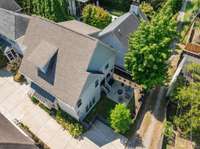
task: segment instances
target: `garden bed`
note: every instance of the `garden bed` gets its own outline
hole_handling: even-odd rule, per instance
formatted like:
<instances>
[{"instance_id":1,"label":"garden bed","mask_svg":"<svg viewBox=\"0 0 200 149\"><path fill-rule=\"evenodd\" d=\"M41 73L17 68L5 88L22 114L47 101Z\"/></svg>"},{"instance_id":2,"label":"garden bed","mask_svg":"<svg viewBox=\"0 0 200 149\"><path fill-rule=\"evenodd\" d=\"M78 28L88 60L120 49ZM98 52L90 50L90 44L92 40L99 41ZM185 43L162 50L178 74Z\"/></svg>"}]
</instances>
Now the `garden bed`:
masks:
<instances>
[{"instance_id":1,"label":"garden bed","mask_svg":"<svg viewBox=\"0 0 200 149\"><path fill-rule=\"evenodd\" d=\"M33 103L37 105L45 111L55 119L65 130L67 130L72 137L77 138L81 136L85 131L85 129L82 125L81 123L80 123L72 117L62 110L63 109L58 108L58 110L54 109L48 109L43 103L39 102L39 101L36 97L32 96L31 99Z\"/></svg>"}]
</instances>

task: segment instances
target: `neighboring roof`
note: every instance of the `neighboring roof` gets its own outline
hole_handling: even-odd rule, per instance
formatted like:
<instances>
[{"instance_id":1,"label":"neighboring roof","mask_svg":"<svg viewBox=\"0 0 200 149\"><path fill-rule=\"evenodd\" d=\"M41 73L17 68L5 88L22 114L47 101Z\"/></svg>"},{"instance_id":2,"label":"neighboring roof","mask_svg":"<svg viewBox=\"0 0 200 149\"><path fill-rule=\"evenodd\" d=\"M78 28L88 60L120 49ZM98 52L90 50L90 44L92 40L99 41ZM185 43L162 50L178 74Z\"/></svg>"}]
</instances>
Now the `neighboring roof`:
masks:
<instances>
[{"instance_id":1,"label":"neighboring roof","mask_svg":"<svg viewBox=\"0 0 200 149\"><path fill-rule=\"evenodd\" d=\"M0 0L0 8L7 9L5 10L10 10L16 12L20 11L22 8L17 4L15 0Z\"/></svg>"},{"instance_id":2,"label":"neighboring roof","mask_svg":"<svg viewBox=\"0 0 200 149\"><path fill-rule=\"evenodd\" d=\"M72 30L80 33L86 35L90 35L96 33L100 31L100 29L94 27L81 22L76 20L70 20L72 21L68 21L59 23L61 25Z\"/></svg>"},{"instance_id":3,"label":"neighboring roof","mask_svg":"<svg viewBox=\"0 0 200 149\"><path fill-rule=\"evenodd\" d=\"M97 46L98 40L88 36L73 31L55 23L36 17L32 17L29 24L24 41L24 45L26 45L27 49L24 55L24 57L20 68L20 72L29 78L35 83L45 90L58 98L62 100L69 105L74 106L77 102L81 93L82 89L89 74L87 71L90 60L93 53ZM38 69L34 63L34 62L30 61L29 58L37 48L39 44L44 41L51 44L58 48L57 58L56 63L55 77L54 84L49 83L40 77L38 75ZM45 51L41 51L38 54L39 57Z\"/></svg>"},{"instance_id":4,"label":"neighboring roof","mask_svg":"<svg viewBox=\"0 0 200 149\"><path fill-rule=\"evenodd\" d=\"M28 25L29 19L31 17L21 14L20 14L10 11L0 8L0 34L1 34L12 40L17 40L15 39L19 38L25 34L26 29Z\"/></svg>"},{"instance_id":5,"label":"neighboring roof","mask_svg":"<svg viewBox=\"0 0 200 149\"><path fill-rule=\"evenodd\" d=\"M199 55L200 55L200 45L189 43L187 43L185 47L186 50L190 52L195 53Z\"/></svg>"},{"instance_id":6,"label":"neighboring roof","mask_svg":"<svg viewBox=\"0 0 200 149\"><path fill-rule=\"evenodd\" d=\"M35 143L23 134L10 122L0 113L0 148L3 149L37 149L37 147L33 144Z\"/></svg>"},{"instance_id":7,"label":"neighboring roof","mask_svg":"<svg viewBox=\"0 0 200 149\"><path fill-rule=\"evenodd\" d=\"M132 13L128 12L129 13L126 13L115 20L103 30L98 35L100 39L104 36L111 33L115 34L116 36L125 48L128 48L128 38L129 34L133 32L137 29L139 25L139 21L136 15Z\"/></svg>"}]
</instances>

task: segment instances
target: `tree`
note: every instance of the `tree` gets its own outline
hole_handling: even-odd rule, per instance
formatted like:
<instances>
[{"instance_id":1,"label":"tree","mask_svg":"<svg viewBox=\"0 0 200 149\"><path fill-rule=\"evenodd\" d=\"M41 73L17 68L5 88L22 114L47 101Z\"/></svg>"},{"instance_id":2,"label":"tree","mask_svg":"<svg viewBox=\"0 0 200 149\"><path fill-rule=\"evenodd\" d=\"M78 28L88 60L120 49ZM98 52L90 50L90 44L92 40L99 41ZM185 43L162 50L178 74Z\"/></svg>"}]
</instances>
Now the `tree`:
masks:
<instances>
[{"instance_id":1,"label":"tree","mask_svg":"<svg viewBox=\"0 0 200 149\"><path fill-rule=\"evenodd\" d=\"M129 129L130 125L132 122L131 117L130 110L126 108L124 104L120 104L116 105L114 109L111 112L110 117L111 123L111 127L118 133L124 133Z\"/></svg>"},{"instance_id":2,"label":"tree","mask_svg":"<svg viewBox=\"0 0 200 149\"><path fill-rule=\"evenodd\" d=\"M140 8L144 14L149 18L147 19L151 19L151 18L154 14L155 13L153 7L152 8L151 4L144 2L142 2L140 6Z\"/></svg>"},{"instance_id":3,"label":"tree","mask_svg":"<svg viewBox=\"0 0 200 149\"><path fill-rule=\"evenodd\" d=\"M200 109L199 111L200 103L200 82L195 82L197 83L192 82L194 83L190 83L189 86L184 85L186 86L179 87L179 88L175 97L172 101L177 104L177 111L176 116L175 116L173 121L177 128L178 127L186 137L192 135L193 137L197 139L197 138L200 139Z\"/></svg>"},{"instance_id":4,"label":"tree","mask_svg":"<svg viewBox=\"0 0 200 149\"><path fill-rule=\"evenodd\" d=\"M58 22L65 21L71 19L71 18L68 12L68 4L66 0L16 0L23 9L24 13L29 14L27 15L32 15L32 14L41 16L54 21Z\"/></svg>"},{"instance_id":5,"label":"tree","mask_svg":"<svg viewBox=\"0 0 200 149\"><path fill-rule=\"evenodd\" d=\"M83 10L82 14L83 22L84 22L95 27L102 29L104 28L111 23L112 19L111 15L106 11L102 8L94 5L88 4L90 5L86 5Z\"/></svg>"},{"instance_id":6,"label":"tree","mask_svg":"<svg viewBox=\"0 0 200 149\"><path fill-rule=\"evenodd\" d=\"M172 10L171 2L172 0L168 0L161 10L154 16L150 22L142 22L138 28L136 32L132 33L129 38L129 49L125 57L125 66L128 71L132 74L133 80L142 85L147 90L159 85L163 84L167 76L166 77L167 68L168 66L166 62L169 58L171 54L170 44L173 40L177 34L176 31L177 23Z\"/></svg>"}]
</instances>

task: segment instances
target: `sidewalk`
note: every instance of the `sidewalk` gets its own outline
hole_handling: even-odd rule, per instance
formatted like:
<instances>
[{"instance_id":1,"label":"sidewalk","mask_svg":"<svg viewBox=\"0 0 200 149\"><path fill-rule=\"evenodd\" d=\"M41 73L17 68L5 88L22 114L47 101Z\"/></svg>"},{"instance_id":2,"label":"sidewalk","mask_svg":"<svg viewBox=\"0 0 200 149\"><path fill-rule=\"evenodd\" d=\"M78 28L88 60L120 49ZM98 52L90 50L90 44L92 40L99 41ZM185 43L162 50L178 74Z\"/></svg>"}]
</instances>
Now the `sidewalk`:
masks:
<instances>
[{"instance_id":1,"label":"sidewalk","mask_svg":"<svg viewBox=\"0 0 200 149\"><path fill-rule=\"evenodd\" d=\"M7 72L0 70L0 112L7 118L11 121L14 122L16 119L19 120L29 127L30 130L52 149L98 149L100 148L113 149L113 146L118 146L119 149L123 148L122 142L120 142L120 138L117 136L112 138L112 140L109 140L101 146L99 146L90 140L89 138L95 138L94 134L98 134L103 130L97 130L93 129L89 130L81 140L75 139L69 135L67 131L64 131L62 127L49 115L42 109L38 106L33 104L27 94L29 87L26 85L21 85L13 81L13 77ZM103 141L106 139L98 136L98 141ZM111 137L109 135L113 135L111 132L107 137ZM108 130L111 128L107 127L106 129Z\"/></svg>"}]
</instances>

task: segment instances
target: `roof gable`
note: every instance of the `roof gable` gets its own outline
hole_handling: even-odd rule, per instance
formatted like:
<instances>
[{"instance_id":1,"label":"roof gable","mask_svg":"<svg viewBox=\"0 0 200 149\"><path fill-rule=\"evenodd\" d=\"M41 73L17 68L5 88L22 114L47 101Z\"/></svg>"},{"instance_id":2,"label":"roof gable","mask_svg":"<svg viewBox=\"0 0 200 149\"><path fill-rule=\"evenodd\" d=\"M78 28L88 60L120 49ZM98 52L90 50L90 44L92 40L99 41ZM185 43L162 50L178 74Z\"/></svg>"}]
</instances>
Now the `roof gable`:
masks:
<instances>
[{"instance_id":1,"label":"roof gable","mask_svg":"<svg viewBox=\"0 0 200 149\"><path fill-rule=\"evenodd\" d=\"M49 92L53 95L62 100L69 105L74 106L79 98L82 89L89 74L87 70L89 63L94 51L95 51L98 40L93 38L76 32L61 26L53 22L48 21L37 17L33 17L30 21L26 34L24 41L24 44L27 48L20 69L21 73L28 77L45 90ZM38 76L37 67L31 59L33 59L33 53L42 41L47 42L59 49L57 53L57 56L55 72L55 80L53 84L52 84ZM38 55L46 53L42 49Z\"/></svg>"}]
</instances>

